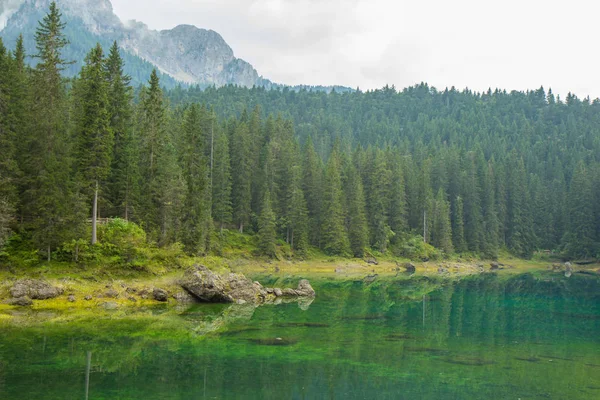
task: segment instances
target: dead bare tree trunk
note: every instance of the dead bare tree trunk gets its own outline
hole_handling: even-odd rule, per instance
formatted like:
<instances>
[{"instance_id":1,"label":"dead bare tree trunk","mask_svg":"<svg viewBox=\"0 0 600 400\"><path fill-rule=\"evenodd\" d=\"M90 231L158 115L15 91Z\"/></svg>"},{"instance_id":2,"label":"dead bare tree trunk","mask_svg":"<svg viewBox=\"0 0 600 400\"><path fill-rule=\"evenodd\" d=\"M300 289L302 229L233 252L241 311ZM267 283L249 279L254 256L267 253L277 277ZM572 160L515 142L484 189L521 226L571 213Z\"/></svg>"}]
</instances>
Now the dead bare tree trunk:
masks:
<instances>
[{"instance_id":1,"label":"dead bare tree trunk","mask_svg":"<svg viewBox=\"0 0 600 400\"><path fill-rule=\"evenodd\" d=\"M98 196L99 186L98 181L96 181L95 186L93 205L92 216L92 233L91 244L93 245L97 243L97 208Z\"/></svg>"}]
</instances>

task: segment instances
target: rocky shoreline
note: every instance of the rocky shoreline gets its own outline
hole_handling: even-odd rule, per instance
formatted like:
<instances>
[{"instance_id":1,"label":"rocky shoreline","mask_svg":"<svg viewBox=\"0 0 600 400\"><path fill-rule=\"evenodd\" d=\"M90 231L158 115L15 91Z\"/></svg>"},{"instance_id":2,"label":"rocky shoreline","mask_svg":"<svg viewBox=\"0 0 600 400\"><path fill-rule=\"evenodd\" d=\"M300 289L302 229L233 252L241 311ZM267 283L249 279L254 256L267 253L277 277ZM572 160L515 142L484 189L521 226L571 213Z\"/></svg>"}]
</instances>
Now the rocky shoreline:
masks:
<instances>
[{"instance_id":1,"label":"rocky shoreline","mask_svg":"<svg viewBox=\"0 0 600 400\"><path fill-rule=\"evenodd\" d=\"M7 305L25 307L33 305L34 301L43 301L55 299L63 299L70 303L85 302L90 303L95 302L107 309L119 308L116 300L126 300L132 304L146 300L165 303L172 299L177 303L229 303L257 305L302 299L311 299L315 297L315 292L308 280L302 279L296 288L271 288L265 287L256 281L252 281L244 275L238 273L218 274L203 266L194 266L186 271L180 279L168 287L144 286L123 283L117 284L106 284L103 289L96 289L89 293L77 296L63 285L59 284L53 284L43 279L22 279L15 281L8 290L9 298L2 302Z\"/></svg>"}]
</instances>

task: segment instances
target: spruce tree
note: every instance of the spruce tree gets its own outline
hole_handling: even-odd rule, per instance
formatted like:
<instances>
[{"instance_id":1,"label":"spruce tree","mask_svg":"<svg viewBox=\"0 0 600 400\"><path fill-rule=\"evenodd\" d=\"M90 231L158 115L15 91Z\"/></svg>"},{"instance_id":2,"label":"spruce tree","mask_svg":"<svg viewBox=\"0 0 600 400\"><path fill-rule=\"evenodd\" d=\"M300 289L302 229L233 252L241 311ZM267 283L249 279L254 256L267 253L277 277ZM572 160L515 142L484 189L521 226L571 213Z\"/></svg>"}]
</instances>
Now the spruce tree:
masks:
<instances>
[{"instance_id":1,"label":"spruce tree","mask_svg":"<svg viewBox=\"0 0 600 400\"><path fill-rule=\"evenodd\" d=\"M232 219L231 187L231 168L229 154L229 142L227 134L221 129L217 129L215 133L214 148L214 161L212 175L212 214L213 218L219 225L221 232L225 225L231 223Z\"/></svg>"},{"instance_id":2,"label":"spruce tree","mask_svg":"<svg viewBox=\"0 0 600 400\"><path fill-rule=\"evenodd\" d=\"M347 169L345 175L345 193L347 208L347 228L351 252L356 257L363 257L366 249L369 243L369 236L368 223L366 214L364 194L362 180L353 163L348 163Z\"/></svg>"},{"instance_id":3,"label":"spruce tree","mask_svg":"<svg viewBox=\"0 0 600 400\"><path fill-rule=\"evenodd\" d=\"M446 255L450 255L454 250L452 242L452 233L450 215L450 204L446 199L446 195L442 188L440 188L436 196L432 231L432 244L436 247L444 251Z\"/></svg>"},{"instance_id":4,"label":"spruce tree","mask_svg":"<svg viewBox=\"0 0 600 400\"><path fill-rule=\"evenodd\" d=\"M350 252L350 245L345 226L346 213L343 207L343 195L341 175L341 168L339 155L335 147L326 166L323 194L323 219L322 226L323 248L328 254L345 256Z\"/></svg>"},{"instance_id":5,"label":"spruce tree","mask_svg":"<svg viewBox=\"0 0 600 400\"><path fill-rule=\"evenodd\" d=\"M323 168L322 161L315 150L311 137L309 136L304 147L303 178L303 190L307 203L309 219L309 241L314 246L320 247L322 243L322 236L321 229L323 214Z\"/></svg>"},{"instance_id":6,"label":"spruce tree","mask_svg":"<svg viewBox=\"0 0 600 400\"><path fill-rule=\"evenodd\" d=\"M139 186L139 172L135 161L138 149L135 134L132 128L133 123L132 119L133 113L132 106L133 92L130 84L131 78L123 72L124 65L116 40L112 46L105 63L105 70L108 87L110 126L114 135L113 155L109 180L110 186L109 200L116 215L120 215L127 220L131 215L138 193L136 193Z\"/></svg>"},{"instance_id":7,"label":"spruce tree","mask_svg":"<svg viewBox=\"0 0 600 400\"><path fill-rule=\"evenodd\" d=\"M75 99L76 103L76 130L78 150L77 155L77 162L79 171L83 179L83 186L87 191L92 193L92 212L91 216L92 226L91 243L96 244L97 238L98 196L105 179L109 176L112 157L114 136L110 121L108 87L104 71L104 59L102 47L98 44L87 56L78 81Z\"/></svg>"},{"instance_id":8,"label":"spruce tree","mask_svg":"<svg viewBox=\"0 0 600 400\"><path fill-rule=\"evenodd\" d=\"M17 193L17 166L15 148L15 135L11 122L11 97L12 91L11 82L13 63L3 44L1 37L0 40L0 78L0 118L0 149L2 149L2 154L0 157L0 249L9 233L9 222L14 216Z\"/></svg>"},{"instance_id":9,"label":"spruce tree","mask_svg":"<svg viewBox=\"0 0 600 400\"><path fill-rule=\"evenodd\" d=\"M290 244L292 249L298 253L303 254L308 248L308 213L307 206L302 187L302 171L301 166L297 165L292 168L292 179L290 183L290 194L288 215L289 221Z\"/></svg>"},{"instance_id":10,"label":"spruce tree","mask_svg":"<svg viewBox=\"0 0 600 400\"><path fill-rule=\"evenodd\" d=\"M245 227L249 224L251 216L252 187L251 185L253 178L251 146L251 139L247 124L242 122L234 129L231 145L232 173L233 182L232 189L233 210L234 220L238 227L240 232L243 233Z\"/></svg>"},{"instance_id":11,"label":"spruce tree","mask_svg":"<svg viewBox=\"0 0 600 400\"><path fill-rule=\"evenodd\" d=\"M263 204L258 223L258 236L259 248L262 254L272 258L276 256L277 251L276 238L276 217L271 207L270 195L268 191L264 195Z\"/></svg>"},{"instance_id":12,"label":"spruce tree","mask_svg":"<svg viewBox=\"0 0 600 400\"><path fill-rule=\"evenodd\" d=\"M202 129L203 120L208 118L207 112L194 104L185 112L182 130L184 137L185 146L182 150L183 166L183 174L187 183L183 211L182 228L182 239L187 251L193 254L205 254L209 248L209 242L212 224L211 213L211 191L209 175L209 161L205 155L205 146Z\"/></svg>"},{"instance_id":13,"label":"spruce tree","mask_svg":"<svg viewBox=\"0 0 600 400\"><path fill-rule=\"evenodd\" d=\"M52 250L65 241L78 236L79 228L85 219L81 199L76 182L73 178L73 155L72 142L68 130L68 108L66 88L60 73L69 63L62 58L61 53L68 42L63 33L65 25L61 20L61 15L54 1L48 13L40 23L35 35L37 52L35 56L39 61L33 72L31 91L31 105L30 114L34 116L28 128L26 141L28 150L23 161L23 168L28 180L24 181L23 206L23 213L31 222L34 241L41 250L45 250L48 260L50 260Z\"/></svg>"}]
</instances>

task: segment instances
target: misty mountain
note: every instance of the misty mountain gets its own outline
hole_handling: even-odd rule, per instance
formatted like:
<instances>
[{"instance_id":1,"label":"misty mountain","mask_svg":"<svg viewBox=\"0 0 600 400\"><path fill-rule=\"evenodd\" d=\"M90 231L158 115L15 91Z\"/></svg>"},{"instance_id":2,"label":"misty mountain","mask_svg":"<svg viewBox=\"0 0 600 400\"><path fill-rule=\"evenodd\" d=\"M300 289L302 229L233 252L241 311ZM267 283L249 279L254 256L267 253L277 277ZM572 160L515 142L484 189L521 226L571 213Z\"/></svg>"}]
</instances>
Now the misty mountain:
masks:
<instances>
[{"instance_id":1,"label":"misty mountain","mask_svg":"<svg viewBox=\"0 0 600 400\"><path fill-rule=\"evenodd\" d=\"M249 63L234 56L233 50L217 32L198 28L190 25L181 25L169 30L157 31L138 21L123 22L114 13L110 0L56 0L67 26L65 33L71 43L64 55L65 59L76 61L66 71L67 76L75 76L82 66L85 56L96 43L101 43L106 50L115 39L120 45L126 65L126 71L132 78L134 85L146 82L152 69L156 67L160 71L162 83L170 88L178 83L196 84L202 87L234 84L247 87L258 86L272 87L271 82L261 77ZM35 53L34 34L39 22L47 12L51 0L5 0L0 3L0 35L8 48L13 48L19 34L23 33L26 49L30 55ZM32 65L36 61L31 59Z\"/></svg>"}]
</instances>

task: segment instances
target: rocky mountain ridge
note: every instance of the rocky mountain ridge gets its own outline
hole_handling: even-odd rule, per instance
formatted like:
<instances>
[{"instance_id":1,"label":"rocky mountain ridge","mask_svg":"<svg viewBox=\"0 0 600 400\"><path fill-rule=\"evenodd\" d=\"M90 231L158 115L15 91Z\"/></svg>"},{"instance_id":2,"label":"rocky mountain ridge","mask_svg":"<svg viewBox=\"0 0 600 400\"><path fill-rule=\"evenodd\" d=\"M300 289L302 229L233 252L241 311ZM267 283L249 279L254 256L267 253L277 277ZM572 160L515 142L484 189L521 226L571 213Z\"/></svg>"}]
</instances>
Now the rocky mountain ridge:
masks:
<instances>
[{"instance_id":1,"label":"rocky mountain ridge","mask_svg":"<svg viewBox=\"0 0 600 400\"><path fill-rule=\"evenodd\" d=\"M114 13L112 3L108 0L56 0L65 20L68 24L65 32L71 43L72 50L68 55L79 64L71 69L70 73L75 74L88 50L98 41L105 46L116 39L126 56L126 61L132 61L138 70L145 70L138 81L136 74L132 74L134 84L143 82L143 76L150 65L155 67L168 77L170 81L204 86L233 84L249 87L256 85L270 87L271 82L259 76L256 70L247 62L235 57L232 49L218 33L211 30L201 29L191 25L181 25L169 30L157 31L138 21L122 22ZM8 48L21 32L26 38L26 47L31 55L34 51L33 37L38 22L45 14L52 0L5 0L0 3L0 34Z\"/></svg>"}]
</instances>

